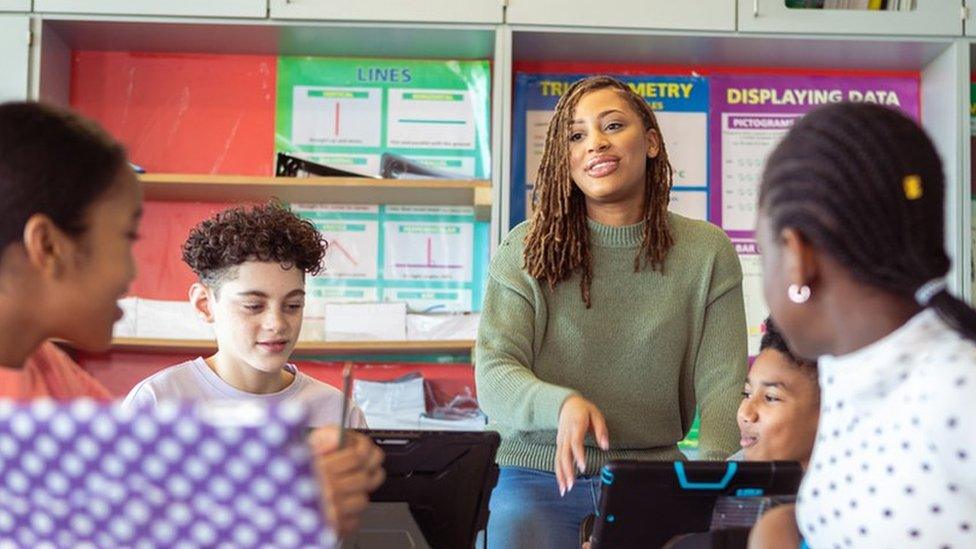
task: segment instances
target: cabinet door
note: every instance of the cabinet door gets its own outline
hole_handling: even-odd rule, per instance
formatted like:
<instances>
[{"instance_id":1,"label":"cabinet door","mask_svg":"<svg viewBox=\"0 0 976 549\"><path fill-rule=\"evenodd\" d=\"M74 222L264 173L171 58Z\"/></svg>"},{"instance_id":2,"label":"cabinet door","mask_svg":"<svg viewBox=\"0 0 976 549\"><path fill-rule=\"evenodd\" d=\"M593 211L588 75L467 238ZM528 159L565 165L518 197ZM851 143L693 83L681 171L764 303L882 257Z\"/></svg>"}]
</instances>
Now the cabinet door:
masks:
<instances>
[{"instance_id":1,"label":"cabinet door","mask_svg":"<svg viewBox=\"0 0 976 549\"><path fill-rule=\"evenodd\" d=\"M0 0L0 12L31 12L31 7L30 0Z\"/></svg>"},{"instance_id":2,"label":"cabinet door","mask_svg":"<svg viewBox=\"0 0 976 549\"><path fill-rule=\"evenodd\" d=\"M291 19L424 22L453 23L500 23L503 19L503 0L356 0L352 1L344 0L270 0L270 14L271 18Z\"/></svg>"},{"instance_id":3,"label":"cabinet door","mask_svg":"<svg viewBox=\"0 0 976 549\"><path fill-rule=\"evenodd\" d=\"M218 17L236 17L263 18L267 16L267 0L168 0L164 1L154 0L35 0L34 11L41 12L122 15Z\"/></svg>"},{"instance_id":4,"label":"cabinet door","mask_svg":"<svg viewBox=\"0 0 976 549\"><path fill-rule=\"evenodd\" d=\"M831 9L807 9L787 7L787 0L738 0L738 30L748 32L763 32L905 35L944 35L957 36L962 34L962 0L916 0L916 8L910 11Z\"/></svg>"},{"instance_id":5,"label":"cabinet door","mask_svg":"<svg viewBox=\"0 0 976 549\"><path fill-rule=\"evenodd\" d=\"M25 16L0 16L0 72L3 76L0 80L0 102L15 100L26 100L28 96L30 30L30 18Z\"/></svg>"},{"instance_id":6,"label":"cabinet door","mask_svg":"<svg viewBox=\"0 0 976 549\"><path fill-rule=\"evenodd\" d=\"M731 0L698 0L683 2L667 0L509 0L506 12L506 22L513 24L552 25L689 30L717 30L730 31L735 29L735 3Z\"/></svg>"}]
</instances>

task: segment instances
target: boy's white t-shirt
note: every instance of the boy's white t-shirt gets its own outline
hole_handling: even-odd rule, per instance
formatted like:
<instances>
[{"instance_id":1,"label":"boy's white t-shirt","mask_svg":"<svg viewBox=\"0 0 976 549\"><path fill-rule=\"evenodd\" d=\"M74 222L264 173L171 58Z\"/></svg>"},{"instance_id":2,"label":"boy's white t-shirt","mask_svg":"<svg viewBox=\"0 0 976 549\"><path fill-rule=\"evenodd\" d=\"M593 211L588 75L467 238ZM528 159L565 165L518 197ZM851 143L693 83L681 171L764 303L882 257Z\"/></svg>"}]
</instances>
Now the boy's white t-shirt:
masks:
<instances>
[{"instance_id":1,"label":"boy's white t-shirt","mask_svg":"<svg viewBox=\"0 0 976 549\"><path fill-rule=\"evenodd\" d=\"M309 411L309 427L315 427L338 424L341 420L343 395L340 390L300 372L294 364L286 364L285 369L295 375L292 383L281 391L269 394L256 394L242 391L228 384L210 369L202 357L197 358L165 369L143 380L132 389L123 402L123 406L154 406L161 401L186 401L190 402L212 400L258 401L273 404L288 401L297 401L303 403ZM347 419L347 426L351 428L367 428L365 416L358 406L352 403Z\"/></svg>"},{"instance_id":2,"label":"boy's white t-shirt","mask_svg":"<svg viewBox=\"0 0 976 549\"><path fill-rule=\"evenodd\" d=\"M848 355L820 357L818 369L822 394L818 439L798 497L797 521L810 548L848 547L894 548L909 547L976 548L976 345L953 330L933 311L927 309L881 340Z\"/></svg>"}]
</instances>

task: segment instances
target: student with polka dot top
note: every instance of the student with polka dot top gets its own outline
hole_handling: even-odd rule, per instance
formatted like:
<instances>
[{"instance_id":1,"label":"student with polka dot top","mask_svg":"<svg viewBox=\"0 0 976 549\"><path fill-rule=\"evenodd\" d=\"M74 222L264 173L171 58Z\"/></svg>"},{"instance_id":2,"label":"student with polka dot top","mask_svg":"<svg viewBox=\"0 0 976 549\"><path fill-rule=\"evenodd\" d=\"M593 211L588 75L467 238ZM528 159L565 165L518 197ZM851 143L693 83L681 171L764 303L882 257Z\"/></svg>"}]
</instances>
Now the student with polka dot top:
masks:
<instances>
[{"instance_id":1,"label":"student with polka dot top","mask_svg":"<svg viewBox=\"0 0 976 549\"><path fill-rule=\"evenodd\" d=\"M0 103L0 317L0 370L6 374L51 369L38 363L64 360L63 353L54 349L50 339L61 338L84 350L99 352L110 348L113 323L123 315L117 303L136 274L131 247L137 238L142 207L142 187L128 163L124 148L95 123L71 112L35 103ZM309 441L328 519L340 536L354 532L368 503L369 493L383 483L382 452L367 436L351 432L344 447L339 445L339 430L333 425L312 430ZM55 395L61 399L90 394L83 384L61 382ZM0 395L29 396L33 382L25 388L0 386ZM21 381L20 376L2 375L0 382ZM0 534L0 547L8 547L13 542Z\"/></svg>"},{"instance_id":2,"label":"student with polka dot top","mask_svg":"<svg viewBox=\"0 0 976 549\"><path fill-rule=\"evenodd\" d=\"M941 162L931 141L915 122L894 110L869 104L836 104L814 110L797 123L768 159L760 189L758 236L763 252L764 292L772 315L791 347L801 356L820 359L821 413L814 451L793 512L786 508L766 515L753 531L751 547L786 547L798 541L797 529L809 547L976 547L976 312L946 291L945 276L951 263L944 249L944 182Z\"/></svg>"}]
</instances>

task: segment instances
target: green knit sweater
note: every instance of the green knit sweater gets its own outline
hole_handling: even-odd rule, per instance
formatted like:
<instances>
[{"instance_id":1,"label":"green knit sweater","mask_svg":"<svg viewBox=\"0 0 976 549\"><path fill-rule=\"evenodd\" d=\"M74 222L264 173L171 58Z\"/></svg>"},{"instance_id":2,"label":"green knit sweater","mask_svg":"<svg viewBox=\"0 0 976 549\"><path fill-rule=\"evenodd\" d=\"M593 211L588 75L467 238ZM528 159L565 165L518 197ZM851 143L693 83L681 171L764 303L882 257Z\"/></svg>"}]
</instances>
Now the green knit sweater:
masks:
<instances>
[{"instance_id":1,"label":"green knit sweater","mask_svg":"<svg viewBox=\"0 0 976 549\"><path fill-rule=\"evenodd\" d=\"M565 399L576 393L593 402L607 418L611 449L605 453L588 436L586 474L593 475L610 459L682 460L676 445L690 430L697 405L701 408L700 445L702 459L723 459L738 448L736 413L747 369L746 325L741 284L741 269L732 244L720 229L708 223L668 214L675 242L667 256L663 273L646 268L634 273L634 258L640 247L643 224L612 228L589 220L593 275L590 310L581 301L579 273L550 290L525 272L523 253L527 223L515 227L501 245L491 263L476 348L475 369L479 402L503 440L497 458L499 465L553 471L558 413Z\"/></svg>"}]
</instances>

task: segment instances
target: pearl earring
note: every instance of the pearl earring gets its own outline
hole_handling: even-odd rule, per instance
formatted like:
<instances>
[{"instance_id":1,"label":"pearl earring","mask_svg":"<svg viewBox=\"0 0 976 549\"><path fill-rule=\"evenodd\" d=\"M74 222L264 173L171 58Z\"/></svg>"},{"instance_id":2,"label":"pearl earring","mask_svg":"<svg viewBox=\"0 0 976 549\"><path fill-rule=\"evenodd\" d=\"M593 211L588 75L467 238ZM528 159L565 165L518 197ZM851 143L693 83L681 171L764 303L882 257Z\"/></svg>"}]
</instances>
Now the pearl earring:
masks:
<instances>
[{"instance_id":1,"label":"pearl earring","mask_svg":"<svg viewBox=\"0 0 976 549\"><path fill-rule=\"evenodd\" d=\"M788 287L788 297L793 303L800 304L807 302L811 295L811 289L806 285L800 286L793 284Z\"/></svg>"}]
</instances>

